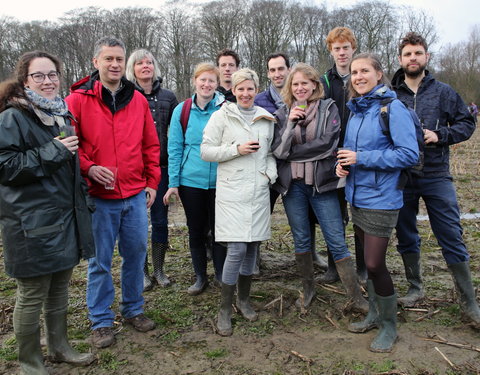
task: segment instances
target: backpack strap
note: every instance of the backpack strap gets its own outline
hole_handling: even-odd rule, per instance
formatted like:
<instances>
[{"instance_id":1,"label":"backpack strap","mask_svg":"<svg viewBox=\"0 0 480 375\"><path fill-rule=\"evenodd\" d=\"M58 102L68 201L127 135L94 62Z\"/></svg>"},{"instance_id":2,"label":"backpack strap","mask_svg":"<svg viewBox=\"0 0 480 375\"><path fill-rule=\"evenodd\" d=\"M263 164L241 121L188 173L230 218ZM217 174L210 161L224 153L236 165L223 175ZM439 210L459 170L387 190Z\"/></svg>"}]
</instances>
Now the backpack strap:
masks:
<instances>
[{"instance_id":1,"label":"backpack strap","mask_svg":"<svg viewBox=\"0 0 480 375\"><path fill-rule=\"evenodd\" d=\"M380 124L382 131L382 133L386 136L390 137L390 119L389 115L390 109L390 105L394 99L395 98L386 98L381 101L380 116Z\"/></svg>"},{"instance_id":2,"label":"backpack strap","mask_svg":"<svg viewBox=\"0 0 480 375\"><path fill-rule=\"evenodd\" d=\"M185 134L187 129L188 122L191 110L192 104L192 98L190 97L185 100L181 110L180 121L183 130L183 134Z\"/></svg>"}]
</instances>

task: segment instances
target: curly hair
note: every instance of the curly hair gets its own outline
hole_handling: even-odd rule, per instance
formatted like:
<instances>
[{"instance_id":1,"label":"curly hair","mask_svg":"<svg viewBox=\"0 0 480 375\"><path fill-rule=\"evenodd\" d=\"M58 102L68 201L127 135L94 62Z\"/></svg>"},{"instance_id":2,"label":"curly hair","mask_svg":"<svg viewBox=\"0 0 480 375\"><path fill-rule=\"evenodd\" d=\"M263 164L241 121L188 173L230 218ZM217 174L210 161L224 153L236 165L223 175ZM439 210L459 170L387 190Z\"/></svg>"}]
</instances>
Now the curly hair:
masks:
<instances>
[{"instance_id":1,"label":"curly hair","mask_svg":"<svg viewBox=\"0 0 480 375\"><path fill-rule=\"evenodd\" d=\"M428 46L426 40L419 34L415 32L409 32L401 39L399 45L398 50L399 56L401 56L403 48L407 45L420 45L424 47L426 53L427 51L428 53Z\"/></svg>"}]
</instances>

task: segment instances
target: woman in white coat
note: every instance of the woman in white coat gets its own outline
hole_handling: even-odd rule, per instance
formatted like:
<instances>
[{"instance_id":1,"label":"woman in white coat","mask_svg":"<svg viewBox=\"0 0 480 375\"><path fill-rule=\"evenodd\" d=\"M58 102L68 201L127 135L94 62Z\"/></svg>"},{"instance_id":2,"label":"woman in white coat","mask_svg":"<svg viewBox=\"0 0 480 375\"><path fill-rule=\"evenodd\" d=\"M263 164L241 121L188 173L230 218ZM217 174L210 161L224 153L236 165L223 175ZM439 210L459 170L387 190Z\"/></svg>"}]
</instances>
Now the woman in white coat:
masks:
<instances>
[{"instance_id":1,"label":"woman in white coat","mask_svg":"<svg viewBox=\"0 0 480 375\"><path fill-rule=\"evenodd\" d=\"M247 320L255 321L258 317L251 305L249 299L252 275L255 263L255 259L260 242L270 238L270 213L269 186L274 183L277 176L276 163L271 151L275 121L272 115L262 108L254 105L254 99L258 91L259 82L257 74L249 69L241 69L233 74L232 79L233 86L232 91L238 102L223 105L221 109L213 114L204 130L203 141L201 147L201 156L205 161L218 162L215 216L215 235L217 241L227 243L227 255L224 266L222 280L222 298L217 320L217 330L220 335L227 336L232 334L231 320L233 295L238 281L237 308Z\"/></svg>"}]
</instances>

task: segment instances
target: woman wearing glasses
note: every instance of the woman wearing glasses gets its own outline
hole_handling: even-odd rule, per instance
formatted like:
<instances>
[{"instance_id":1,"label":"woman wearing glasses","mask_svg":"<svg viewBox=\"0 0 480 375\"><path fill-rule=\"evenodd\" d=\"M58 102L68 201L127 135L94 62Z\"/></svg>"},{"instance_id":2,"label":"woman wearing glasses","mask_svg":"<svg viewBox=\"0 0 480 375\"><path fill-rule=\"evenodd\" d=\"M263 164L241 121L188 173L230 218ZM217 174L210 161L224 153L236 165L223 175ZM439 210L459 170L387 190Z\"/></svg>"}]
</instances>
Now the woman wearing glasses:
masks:
<instances>
[{"instance_id":1,"label":"woman wearing glasses","mask_svg":"<svg viewBox=\"0 0 480 375\"><path fill-rule=\"evenodd\" d=\"M33 51L22 55L17 64L13 78L0 84L0 207L0 225L2 229L4 257L6 273L17 280L17 293L13 319L14 330L18 347L18 356L22 374L49 374L44 366L40 340L39 318L43 306L48 352L53 360L79 365L89 365L95 358L91 353L83 354L76 351L67 342L67 327L68 285L74 266L78 264L80 258L94 257L94 246L91 228L91 219L86 197L86 188L80 174L77 155L78 139L70 125L70 114L64 101L58 96L61 64L57 58L45 52Z\"/></svg>"}]
</instances>

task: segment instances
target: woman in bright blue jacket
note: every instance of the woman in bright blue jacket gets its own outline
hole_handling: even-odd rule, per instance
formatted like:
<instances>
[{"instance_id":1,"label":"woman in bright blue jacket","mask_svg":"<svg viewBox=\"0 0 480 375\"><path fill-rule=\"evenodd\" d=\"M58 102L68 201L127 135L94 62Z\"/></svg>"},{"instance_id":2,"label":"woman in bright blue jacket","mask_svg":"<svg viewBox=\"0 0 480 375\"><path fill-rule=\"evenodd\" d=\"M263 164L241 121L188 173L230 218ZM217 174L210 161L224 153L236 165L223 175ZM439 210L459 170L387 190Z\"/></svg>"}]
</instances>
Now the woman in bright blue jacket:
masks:
<instances>
[{"instance_id":1,"label":"woman in bright blue jacket","mask_svg":"<svg viewBox=\"0 0 480 375\"><path fill-rule=\"evenodd\" d=\"M208 285L207 272L207 259L206 246L208 232L214 233L214 226L215 192L217 172L217 163L203 161L200 156L200 146L202 142L203 131L212 114L219 109L224 101L224 96L216 91L220 77L218 69L211 63L201 63L195 69L193 79L195 93L192 97L191 107L188 118L186 129L181 125L182 109L186 102L180 103L175 109L172 116L168 141L168 164L169 188L164 197L164 202L167 206L172 195L181 199L185 212L189 234L189 244L196 281L187 291L190 295L201 294ZM215 271L215 278L219 283L222 279L222 272L226 254L226 248L213 241L212 250L212 255Z\"/></svg>"},{"instance_id":2,"label":"woman in bright blue jacket","mask_svg":"<svg viewBox=\"0 0 480 375\"><path fill-rule=\"evenodd\" d=\"M345 195L351 206L352 220L356 227L355 231L365 247L365 261L368 271L367 287L369 298L369 313L364 321L351 324L349 330L353 332L364 332L379 326L380 331L371 344L370 350L376 352L390 352L397 337L396 324L397 302L392 280L386 265L385 257L390 236L397 221L399 210L403 204L403 192L397 187L401 170L412 166L417 163L419 153L414 123L409 111L399 100L393 100L389 106L390 134L383 134L380 116L383 100L390 98L396 98L396 94L388 88L388 81L385 77L379 59L373 54L366 53L357 55L352 61L350 87L352 98L347 105L351 111L352 115L347 125L344 149L338 150L337 176L346 178Z\"/></svg>"}]
</instances>

